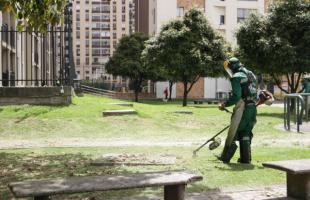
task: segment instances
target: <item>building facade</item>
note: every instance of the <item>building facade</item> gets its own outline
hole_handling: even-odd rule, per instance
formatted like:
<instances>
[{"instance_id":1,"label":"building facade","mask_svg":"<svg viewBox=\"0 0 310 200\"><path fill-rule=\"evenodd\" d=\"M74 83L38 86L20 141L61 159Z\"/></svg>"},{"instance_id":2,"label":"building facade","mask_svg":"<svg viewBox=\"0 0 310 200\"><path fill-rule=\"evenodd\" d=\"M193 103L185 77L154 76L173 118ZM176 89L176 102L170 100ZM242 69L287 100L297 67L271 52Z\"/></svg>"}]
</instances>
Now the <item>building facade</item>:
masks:
<instances>
[{"instance_id":1,"label":"building facade","mask_svg":"<svg viewBox=\"0 0 310 200\"><path fill-rule=\"evenodd\" d=\"M239 26L242 21L249 17L252 12L255 12L263 14L265 13L265 0L229 0L224 1L216 0L207 0L205 5L206 9L206 14L210 22L214 29L218 30L224 37L227 41L234 45L237 43L236 39L235 34Z\"/></svg>"},{"instance_id":2,"label":"building facade","mask_svg":"<svg viewBox=\"0 0 310 200\"><path fill-rule=\"evenodd\" d=\"M160 32L162 25L177 17L177 0L168 0L170 1L164 0L135 0L135 4L136 16L135 20L136 22L136 31L139 32L145 33L146 35L153 36Z\"/></svg>"},{"instance_id":3,"label":"building facade","mask_svg":"<svg viewBox=\"0 0 310 200\"><path fill-rule=\"evenodd\" d=\"M135 20L135 8L133 0L82 0L80 1L74 1L73 6L73 52L75 59L76 72L79 78L84 80L91 79L100 79L111 81L121 82L123 81L121 77L114 77L106 73L105 68L105 64L113 53L119 40L124 36L134 32Z\"/></svg>"},{"instance_id":4,"label":"building facade","mask_svg":"<svg viewBox=\"0 0 310 200\"><path fill-rule=\"evenodd\" d=\"M4 13L0 12L0 86L9 87L30 87L62 85L69 85L74 77L74 73L70 72L70 70L74 71L74 65L72 64L71 25L69 22L71 21L71 13L70 4L68 4L64 17L66 22L64 25L56 27L50 27L46 33L31 32L26 29L22 31L17 31L15 17L10 13L6 12Z\"/></svg>"}]
</instances>

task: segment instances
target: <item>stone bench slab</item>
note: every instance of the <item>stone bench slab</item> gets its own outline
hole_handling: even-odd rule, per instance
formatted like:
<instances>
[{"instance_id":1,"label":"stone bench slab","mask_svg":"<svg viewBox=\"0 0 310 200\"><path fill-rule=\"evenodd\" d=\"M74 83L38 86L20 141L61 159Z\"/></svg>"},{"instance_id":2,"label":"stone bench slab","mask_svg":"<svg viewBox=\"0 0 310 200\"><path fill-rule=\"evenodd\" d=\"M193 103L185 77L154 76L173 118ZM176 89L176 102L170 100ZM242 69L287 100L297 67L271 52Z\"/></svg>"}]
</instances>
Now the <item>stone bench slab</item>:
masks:
<instances>
[{"instance_id":1,"label":"stone bench slab","mask_svg":"<svg viewBox=\"0 0 310 200\"><path fill-rule=\"evenodd\" d=\"M111 103L108 105L121 106L133 107L133 104L131 103Z\"/></svg>"},{"instance_id":2,"label":"stone bench slab","mask_svg":"<svg viewBox=\"0 0 310 200\"><path fill-rule=\"evenodd\" d=\"M138 113L134 110L105 110L107 111L103 111L103 116L114 116L125 115L136 114Z\"/></svg>"},{"instance_id":3,"label":"stone bench slab","mask_svg":"<svg viewBox=\"0 0 310 200\"><path fill-rule=\"evenodd\" d=\"M170 172L166 172L144 173L138 174L116 175L94 176L65 178L44 180L34 181L27 181L10 183L9 187L15 197L38 197L49 196L59 194L68 194L90 192L101 191L116 190L138 188L153 187L166 186L185 185L193 182L203 180L202 176L197 175L193 173L182 171L174 171Z\"/></svg>"},{"instance_id":4,"label":"stone bench slab","mask_svg":"<svg viewBox=\"0 0 310 200\"><path fill-rule=\"evenodd\" d=\"M291 160L279 161L269 162L263 163L263 166L266 167L284 171L286 172L287 182L286 181L287 187L287 196L290 197L305 200L309 200L310 198L310 159L306 159L302 160Z\"/></svg>"},{"instance_id":5,"label":"stone bench slab","mask_svg":"<svg viewBox=\"0 0 310 200\"><path fill-rule=\"evenodd\" d=\"M310 173L310 159L306 159L302 160L295 160L277 161L263 163L263 166L266 167L280 170L295 174L297 174Z\"/></svg>"},{"instance_id":6,"label":"stone bench slab","mask_svg":"<svg viewBox=\"0 0 310 200\"><path fill-rule=\"evenodd\" d=\"M192 111L182 110L177 110L179 111L175 111L174 113L183 114L193 114L193 112Z\"/></svg>"}]
</instances>

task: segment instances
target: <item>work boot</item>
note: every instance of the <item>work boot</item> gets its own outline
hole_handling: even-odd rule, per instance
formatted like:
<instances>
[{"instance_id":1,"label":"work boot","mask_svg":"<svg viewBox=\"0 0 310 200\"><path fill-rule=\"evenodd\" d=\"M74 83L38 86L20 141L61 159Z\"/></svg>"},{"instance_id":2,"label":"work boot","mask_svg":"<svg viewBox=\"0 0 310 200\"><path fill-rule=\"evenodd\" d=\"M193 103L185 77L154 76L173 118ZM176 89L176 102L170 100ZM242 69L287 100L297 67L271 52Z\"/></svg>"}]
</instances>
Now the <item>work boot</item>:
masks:
<instances>
[{"instance_id":1,"label":"work boot","mask_svg":"<svg viewBox=\"0 0 310 200\"><path fill-rule=\"evenodd\" d=\"M230 146L225 146L221 155L222 156L218 156L217 158L222 161L222 162L227 164L231 162L230 161L234 155L238 147L234 141Z\"/></svg>"}]
</instances>

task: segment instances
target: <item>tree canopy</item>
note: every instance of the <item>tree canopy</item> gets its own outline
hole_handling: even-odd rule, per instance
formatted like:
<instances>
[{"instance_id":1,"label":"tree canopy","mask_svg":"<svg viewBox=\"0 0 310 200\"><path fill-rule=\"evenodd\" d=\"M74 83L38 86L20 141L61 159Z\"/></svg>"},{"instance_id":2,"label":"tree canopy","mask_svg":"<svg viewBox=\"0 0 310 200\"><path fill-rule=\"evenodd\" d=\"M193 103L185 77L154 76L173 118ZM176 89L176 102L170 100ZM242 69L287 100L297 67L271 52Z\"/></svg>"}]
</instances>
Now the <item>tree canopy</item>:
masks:
<instances>
[{"instance_id":1,"label":"tree canopy","mask_svg":"<svg viewBox=\"0 0 310 200\"><path fill-rule=\"evenodd\" d=\"M310 2L307 0L287 0L285 1L278 1L270 7L269 15L265 16L257 15L251 15L241 26L237 33L237 37L240 53L246 63L262 73L267 74L272 77L281 90L287 93L294 93L298 91L300 79L304 73L310 73ZM289 86L288 90L282 87L281 82L282 77L286 77Z\"/></svg>"},{"instance_id":2,"label":"tree canopy","mask_svg":"<svg viewBox=\"0 0 310 200\"><path fill-rule=\"evenodd\" d=\"M161 68L158 70L168 81L178 81L182 82L184 87L183 102L183 106L187 106L187 97L194 84L202 77L206 76L213 77L219 76L222 72L222 64L226 57L224 41L222 37L214 31L212 27L210 26L204 13L195 8L186 13L183 19L174 20L164 26L158 36L149 40L147 43L147 47L143 54L150 66Z\"/></svg>"},{"instance_id":3,"label":"tree canopy","mask_svg":"<svg viewBox=\"0 0 310 200\"><path fill-rule=\"evenodd\" d=\"M135 33L131 35L123 37L118 44L115 52L106 64L106 68L107 72L116 76L121 76L130 78L133 83L135 91L135 101L138 101L138 95L141 89L141 86L144 81L151 79L155 76L155 72L150 66L145 64L144 60L142 59L141 54L145 47L145 41L148 40L148 37L142 33Z\"/></svg>"},{"instance_id":4,"label":"tree canopy","mask_svg":"<svg viewBox=\"0 0 310 200\"><path fill-rule=\"evenodd\" d=\"M0 10L4 12L9 12L13 13L18 20L18 28L21 29L25 26L32 30L43 32L47 30L48 25L55 25L61 23L63 19L64 10L68 2L67 0L0 0Z\"/></svg>"}]
</instances>

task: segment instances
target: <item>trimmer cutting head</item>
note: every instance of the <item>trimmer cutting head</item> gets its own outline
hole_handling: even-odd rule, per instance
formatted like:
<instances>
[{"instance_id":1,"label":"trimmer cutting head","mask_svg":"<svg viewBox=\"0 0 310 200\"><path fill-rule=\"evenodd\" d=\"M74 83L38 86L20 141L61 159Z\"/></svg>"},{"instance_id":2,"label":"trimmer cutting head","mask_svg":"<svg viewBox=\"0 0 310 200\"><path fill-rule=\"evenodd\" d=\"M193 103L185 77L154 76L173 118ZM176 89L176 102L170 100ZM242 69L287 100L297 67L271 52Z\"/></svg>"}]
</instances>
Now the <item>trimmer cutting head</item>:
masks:
<instances>
[{"instance_id":1,"label":"trimmer cutting head","mask_svg":"<svg viewBox=\"0 0 310 200\"><path fill-rule=\"evenodd\" d=\"M221 138L216 138L212 141L213 142L209 144L209 150L211 150L211 151L216 149L217 148L221 145Z\"/></svg>"}]
</instances>

